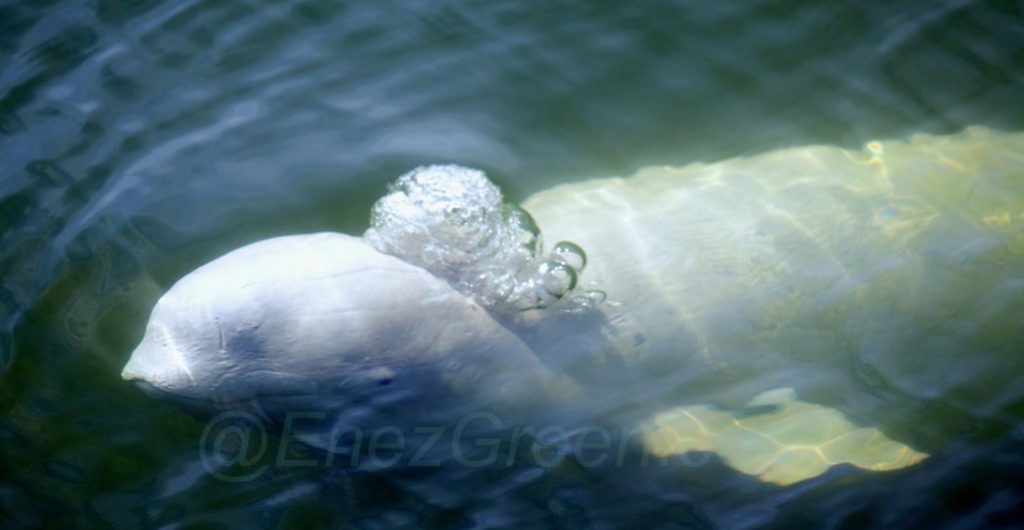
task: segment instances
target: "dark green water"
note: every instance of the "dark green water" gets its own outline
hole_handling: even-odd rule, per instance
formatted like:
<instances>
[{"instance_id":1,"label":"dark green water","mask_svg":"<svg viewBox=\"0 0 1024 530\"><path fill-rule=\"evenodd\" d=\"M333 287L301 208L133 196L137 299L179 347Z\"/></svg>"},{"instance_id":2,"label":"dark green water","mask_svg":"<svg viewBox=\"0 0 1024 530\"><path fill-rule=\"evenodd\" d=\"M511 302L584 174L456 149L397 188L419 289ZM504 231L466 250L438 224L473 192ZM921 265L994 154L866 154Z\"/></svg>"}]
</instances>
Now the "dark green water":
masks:
<instances>
[{"instance_id":1,"label":"dark green water","mask_svg":"<svg viewBox=\"0 0 1024 530\"><path fill-rule=\"evenodd\" d=\"M199 447L205 423L122 382L119 375L157 297L180 276L239 244L274 235L314 230L364 231L370 206L394 177L419 163L452 162L483 168L516 200L556 182L630 173L641 166L710 161L802 144L860 145L870 139L956 131L972 123L1016 131L1024 128L1024 3L964 2L400 2L3 2L0 11L0 528L101 527L135 528L479 526L613 527L634 524L692 527L923 525L969 528L1012 524L1024 508L1024 424L977 418L928 462L903 473L867 477L841 471L789 488L760 484L712 464L684 473L649 467L587 469L567 463L554 471L513 466L467 477L436 470L365 470L281 468L250 482L230 483L204 472ZM1012 400L1024 418L1024 399L1019 391Z\"/></svg>"}]
</instances>

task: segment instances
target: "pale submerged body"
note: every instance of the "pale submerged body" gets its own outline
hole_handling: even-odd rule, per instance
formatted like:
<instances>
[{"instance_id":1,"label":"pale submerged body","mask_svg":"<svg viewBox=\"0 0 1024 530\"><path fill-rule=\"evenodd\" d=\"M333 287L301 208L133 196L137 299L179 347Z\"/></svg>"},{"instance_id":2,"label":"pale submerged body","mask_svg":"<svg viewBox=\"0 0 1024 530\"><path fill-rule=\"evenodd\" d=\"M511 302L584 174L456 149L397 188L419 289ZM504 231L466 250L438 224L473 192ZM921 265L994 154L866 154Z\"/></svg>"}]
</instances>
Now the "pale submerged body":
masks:
<instances>
[{"instance_id":1,"label":"pale submerged body","mask_svg":"<svg viewBox=\"0 0 1024 530\"><path fill-rule=\"evenodd\" d=\"M605 419L642 428L646 446L658 457L708 450L739 471L779 484L797 483L841 462L872 470L898 469L928 456L876 428L908 421L908 411L893 411L873 396L881 389L999 416L1004 406L999 388L1020 383L1024 373L1009 344L1020 341L1024 288L1024 135L972 129L956 135L871 143L861 152L828 147L795 148L713 164L646 169L627 179L601 179L556 186L523 202L547 241L572 241L544 249L528 215L508 205L479 172L448 166L422 168L402 178L375 208L373 226L364 238L327 233L269 239L234 251L184 277L160 299L123 375L178 396L230 405L254 399L265 404L308 396L331 396L332 404L367 413L399 415L416 403L416 410L508 406L525 412L575 401L607 402Z\"/></svg>"}]
</instances>

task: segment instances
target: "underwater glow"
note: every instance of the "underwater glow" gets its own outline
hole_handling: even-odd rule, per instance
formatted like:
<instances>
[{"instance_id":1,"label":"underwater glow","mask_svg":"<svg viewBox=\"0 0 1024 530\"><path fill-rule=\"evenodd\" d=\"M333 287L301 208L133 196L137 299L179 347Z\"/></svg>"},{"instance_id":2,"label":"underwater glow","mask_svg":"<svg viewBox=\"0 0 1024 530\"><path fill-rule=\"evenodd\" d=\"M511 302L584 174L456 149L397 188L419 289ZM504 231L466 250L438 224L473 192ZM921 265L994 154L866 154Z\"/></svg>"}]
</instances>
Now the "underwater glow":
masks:
<instances>
[{"instance_id":1,"label":"underwater glow","mask_svg":"<svg viewBox=\"0 0 1024 530\"><path fill-rule=\"evenodd\" d=\"M731 414L703 405L675 408L656 414L645 441L654 455L667 458L695 451L714 452L733 468L767 482L788 485L818 476L834 465L848 463L869 471L890 471L917 464L929 456L890 439L876 428L858 427L848 421L836 410L797 400L793 389L783 388L759 394L746 405L753 413Z\"/></svg>"}]
</instances>

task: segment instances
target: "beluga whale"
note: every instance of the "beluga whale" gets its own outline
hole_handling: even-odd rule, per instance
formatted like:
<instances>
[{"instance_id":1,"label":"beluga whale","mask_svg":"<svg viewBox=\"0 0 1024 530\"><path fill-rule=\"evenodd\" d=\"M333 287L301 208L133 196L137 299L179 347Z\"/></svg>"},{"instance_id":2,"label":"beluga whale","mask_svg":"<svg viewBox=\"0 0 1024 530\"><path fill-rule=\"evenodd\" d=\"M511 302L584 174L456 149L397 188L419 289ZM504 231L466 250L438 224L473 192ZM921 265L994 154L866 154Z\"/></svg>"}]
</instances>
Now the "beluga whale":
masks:
<instances>
[{"instance_id":1,"label":"beluga whale","mask_svg":"<svg viewBox=\"0 0 1024 530\"><path fill-rule=\"evenodd\" d=\"M708 164L645 168L626 178L598 178L556 185L513 205L482 171L454 165L422 166L398 178L373 208L368 230L360 236L329 232L282 236L252 243L203 265L179 280L156 302L141 340L121 374L155 394L220 408L249 407L279 411L302 404L343 411L338 421L356 423L440 421L480 408L493 408L521 421L573 406L599 421L634 427L645 450L663 459L694 452L713 453L734 470L773 484L795 484L843 463L870 471L892 471L926 461L929 448L941 447L942 436L917 433L912 426L928 420L924 404L937 402L996 418L1011 406L1012 395L999 391L1024 381L1021 361L1012 348L1024 335L1024 134L972 127L955 134L868 142L861 150L826 146L796 147Z\"/></svg>"}]
</instances>

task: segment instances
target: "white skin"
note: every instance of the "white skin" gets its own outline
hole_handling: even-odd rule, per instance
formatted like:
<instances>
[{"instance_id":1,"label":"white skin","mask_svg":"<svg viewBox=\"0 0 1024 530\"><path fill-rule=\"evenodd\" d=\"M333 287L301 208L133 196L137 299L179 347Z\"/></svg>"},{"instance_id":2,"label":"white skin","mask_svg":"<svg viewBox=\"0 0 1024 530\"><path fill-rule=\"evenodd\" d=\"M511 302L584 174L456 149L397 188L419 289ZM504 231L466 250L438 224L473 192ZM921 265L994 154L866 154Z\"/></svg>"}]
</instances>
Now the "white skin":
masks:
<instances>
[{"instance_id":1,"label":"white skin","mask_svg":"<svg viewBox=\"0 0 1024 530\"><path fill-rule=\"evenodd\" d=\"M645 370L642 388L657 386L656 377L677 389L674 398L740 406L757 394L784 385L837 396L845 410L875 418L888 413L884 404L863 397L863 384L850 365L861 360L870 364L887 384L910 396L928 401L965 385L978 385L977 399L956 404L980 412L999 406L1000 394L988 389L1015 386L1012 351L994 346L1024 340L1019 322L1024 281L1024 134L973 128L951 136L918 135L907 140L871 142L862 149L848 150L824 146L797 147L711 164L694 164L680 168L651 167L627 179L595 179L553 187L523 201L549 241L571 240L587 251L590 260L579 281L585 287L595 281L613 303L602 307L612 326L602 332L628 364ZM731 384L688 384L704 366L728 372Z\"/></svg>"}]
</instances>

